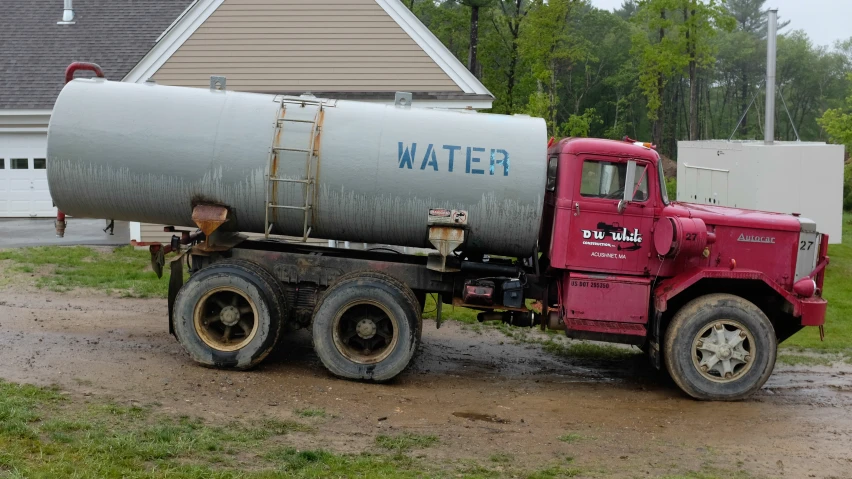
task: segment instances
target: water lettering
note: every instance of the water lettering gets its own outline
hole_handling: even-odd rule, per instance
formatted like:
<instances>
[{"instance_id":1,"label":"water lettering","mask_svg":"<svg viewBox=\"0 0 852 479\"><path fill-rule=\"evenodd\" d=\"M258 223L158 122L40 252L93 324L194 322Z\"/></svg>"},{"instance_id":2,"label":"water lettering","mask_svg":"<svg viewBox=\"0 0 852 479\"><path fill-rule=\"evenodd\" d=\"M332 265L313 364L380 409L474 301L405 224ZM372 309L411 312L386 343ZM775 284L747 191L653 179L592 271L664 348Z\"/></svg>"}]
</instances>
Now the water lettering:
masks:
<instances>
[{"instance_id":1,"label":"water lettering","mask_svg":"<svg viewBox=\"0 0 852 479\"><path fill-rule=\"evenodd\" d=\"M475 147L467 147L466 152L466 173L473 174L483 174L486 172L481 169L471 168L472 163L479 163L481 159L472 155L474 153L485 152L485 148Z\"/></svg>"},{"instance_id":2,"label":"water lettering","mask_svg":"<svg viewBox=\"0 0 852 479\"><path fill-rule=\"evenodd\" d=\"M494 175L495 165L498 164L503 166L503 176L509 176L509 155L507 151L502 149L490 149L490 175ZM502 159L495 159L496 154L502 155Z\"/></svg>"},{"instance_id":3,"label":"water lettering","mask_svg":"<svg viewBox=\"0 0 852 479\"><path fill-rule=\"evenodd\" d=\"M423 159L420 169L425 170L427 166L432 166L433 171L438 171L438 165L435 151L434 150L433 144L429 144Z\"/></svg>"},{"instance_id":4,"label":"water lettering","mask_svg":"<svg viewBox=\"0 0 852 479\"><path fill-rule=\"evenodd\" d=\"M399 154L398 158L399 168L404 168L413 169L412 158L415 157L417 144L412 142L410 151L407 145L403 151L403 143L399 141Z\"/></svg>"},{"instance_id":5,"label":"water lettering","mask_svg":"<svg viewBox=\"0 0 852 479\"><path fill-rule=\"evenodd\" d=\"M454 157L456 151L461 151L462 147L453 145L443 145L443 149L448 150L449 154L448 155L448 171L453 173Z\"/></svg>"},{"instance_id":6,"label":"water lettering","mask_svg":"<svg viewBox=\"0 0 852 479\"><path fill-rule=\"evenodd\" d=\"M489 176L509 176L509 161L510 155L508 151L504 149L453 145L444 145L428 144L422 157L417 156L417 143L398 142L398 167L402 169L415 169L414 163L417 159L421 159L419 166L420 171L430 169L436 172L440 171L444 168L451 173L455 171L455 162L457 154L461 155L464 151L465 159L465 174L484 175L487 170L478 167L487 161ZM481 153L489 153L487 160Z\"/></svg>"}]
</instances>

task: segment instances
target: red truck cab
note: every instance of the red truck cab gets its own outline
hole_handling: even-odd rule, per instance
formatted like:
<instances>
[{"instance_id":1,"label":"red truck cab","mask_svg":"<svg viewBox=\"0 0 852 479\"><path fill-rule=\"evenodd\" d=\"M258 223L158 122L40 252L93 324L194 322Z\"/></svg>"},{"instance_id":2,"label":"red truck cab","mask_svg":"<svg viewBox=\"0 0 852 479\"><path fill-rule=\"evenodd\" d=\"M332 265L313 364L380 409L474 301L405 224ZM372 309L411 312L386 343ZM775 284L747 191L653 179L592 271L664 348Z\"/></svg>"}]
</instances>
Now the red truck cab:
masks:
<instances>
[{"instance_id":1,"label":"red truck cab","mask_svg":"<svg viewBox=\"0 0 852 479\"><path fill-rule=\"evenodd\" d=\"M660 156L648 145L635 142L594 139L565 139L550 146L548 153L548 178L541 248L549 262L550 274L558 277L555 298L560 317L569 337L636 344L646 348L659 366L662 359L680 386L694 397L719 399L740 398L760 387L774 364L778 343L805 326L823 326L827 302L821 297L828 237L817 232L814 222L792 215L675 202L667 197Z\"/></svg>"}]
</instances>

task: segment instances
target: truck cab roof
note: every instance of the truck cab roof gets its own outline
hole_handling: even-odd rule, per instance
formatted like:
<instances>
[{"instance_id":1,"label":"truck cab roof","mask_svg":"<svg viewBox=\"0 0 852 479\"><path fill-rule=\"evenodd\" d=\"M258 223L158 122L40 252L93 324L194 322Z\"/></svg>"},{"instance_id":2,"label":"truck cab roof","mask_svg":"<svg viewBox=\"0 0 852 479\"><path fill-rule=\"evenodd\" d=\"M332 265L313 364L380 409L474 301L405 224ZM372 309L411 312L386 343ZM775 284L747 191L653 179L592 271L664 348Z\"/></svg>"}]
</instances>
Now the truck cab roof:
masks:
<instances>
[{"instance_id":1,"label":"truck cab roof","mask_svg":"<svg viewBox=\"0 0 852 479\"><path fill-rule=\"evenodd\" d=\"M550 147L549 154L557 154L562 153L575 155L582 154L596 154L621 157L640 158L650 160L656 164L659 160L659 156L655 150L641 146L636 145L632 142L615 140L588 138L565 138Z\"/></svg>"}]
</instances>

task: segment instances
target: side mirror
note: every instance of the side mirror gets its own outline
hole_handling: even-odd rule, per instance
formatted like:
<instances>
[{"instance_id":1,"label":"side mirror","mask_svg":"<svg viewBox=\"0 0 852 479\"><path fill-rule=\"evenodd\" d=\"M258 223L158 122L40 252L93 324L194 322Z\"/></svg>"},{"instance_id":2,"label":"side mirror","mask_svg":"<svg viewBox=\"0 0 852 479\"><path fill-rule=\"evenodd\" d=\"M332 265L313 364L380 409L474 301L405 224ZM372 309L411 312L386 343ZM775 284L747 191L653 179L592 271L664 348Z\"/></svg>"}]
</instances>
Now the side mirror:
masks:
<instances>
[{"instance_id":1,"label":"side mirror","mask_svg":"<svg viewBox=\"0 0 852 479\"><path fill-rule=\"evenodd\" d=\"M626 207L633 199L635 184L636 162L632 160L627 162L627 168L624 182L623 199L618 204L618 212L619 214L623 213Z\"/></svg>"},{"instance_id":2,"label":"side mirror","mask_svg":"<svg viewBox=\"0 0 852 479\"><path fill-rule=\"evenodd\" d=\"M558 156L549 157L547 170L546 191L552 192L556 190L557 175L558 169Z\"/></svg>"}]
</instances>

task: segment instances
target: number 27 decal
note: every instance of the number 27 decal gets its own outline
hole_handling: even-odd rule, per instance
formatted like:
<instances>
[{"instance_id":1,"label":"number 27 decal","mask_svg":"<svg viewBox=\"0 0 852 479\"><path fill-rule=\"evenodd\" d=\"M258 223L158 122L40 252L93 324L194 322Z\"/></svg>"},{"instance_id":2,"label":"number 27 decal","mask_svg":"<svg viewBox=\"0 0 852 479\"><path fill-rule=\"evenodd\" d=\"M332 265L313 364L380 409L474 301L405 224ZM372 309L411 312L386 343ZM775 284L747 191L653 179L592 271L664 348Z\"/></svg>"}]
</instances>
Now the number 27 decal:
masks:
<instances>
[{"instance_id":1,"label":"number 27 decal","mask_svg":"<svg viewBox=\"0 0 852 479\"><path fill-rule=\"evenodd\" d=\"M800 241L800 248L798 249L805 251L810 251L814 245L814 241Z\"/></svg>"},{"instance_id":2,"label":"number 27 decal","mask_svg":"<svg viewBox=\"0 0 852 479\"><path fill-rule=\"evenodd\" d=\"M685 238L686 241L695 241L697 238L697 233L686 233Z\"/></svg>"}]
</instances>

